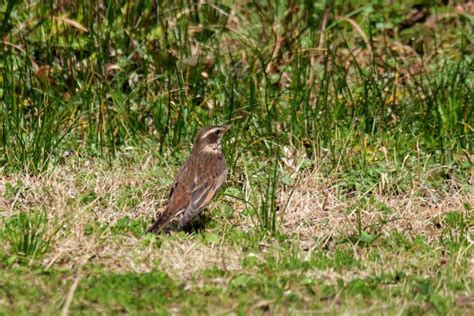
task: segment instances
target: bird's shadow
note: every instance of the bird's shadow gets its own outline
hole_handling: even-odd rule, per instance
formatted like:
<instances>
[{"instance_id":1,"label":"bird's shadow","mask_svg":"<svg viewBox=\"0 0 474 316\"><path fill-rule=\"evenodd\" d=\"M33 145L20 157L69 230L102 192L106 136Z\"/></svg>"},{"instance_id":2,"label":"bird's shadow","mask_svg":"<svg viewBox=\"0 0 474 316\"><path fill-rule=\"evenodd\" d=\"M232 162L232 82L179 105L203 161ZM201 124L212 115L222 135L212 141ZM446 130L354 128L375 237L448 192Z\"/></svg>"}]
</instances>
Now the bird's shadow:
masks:
<instances>
[{"instance_id":1,"label":"bird's shadow","mask_svg":"<svg viewBox=\"0 0 474 316\"><path fill-rule=\"evenodd\" d=\"M199 233L203 232L208 224L211 222L211 218L209 215L201 213L191 220L192 221L180 230L183 231L188 234ZM168 224L168 225L163 231L164 233L169 234L172 232L176 232L180 231L178 228L179 220L175 220Z\"/></svg>"}]
</instances>

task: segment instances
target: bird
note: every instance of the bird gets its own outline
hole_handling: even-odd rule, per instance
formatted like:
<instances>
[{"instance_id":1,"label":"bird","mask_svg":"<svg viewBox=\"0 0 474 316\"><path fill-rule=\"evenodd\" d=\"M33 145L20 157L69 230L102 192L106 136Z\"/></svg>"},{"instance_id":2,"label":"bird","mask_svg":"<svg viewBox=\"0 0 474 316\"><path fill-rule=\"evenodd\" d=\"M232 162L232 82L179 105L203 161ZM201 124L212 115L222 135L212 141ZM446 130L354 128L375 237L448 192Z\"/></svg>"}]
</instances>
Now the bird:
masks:
<instances>
[{"instance_id":1,"label":"bird","mask_svg":"<svg viewBox=\"0 0 474 316\"><path fill-rule=\"evenodd\" d=\"M201 128L195 137L190 156L182 166L176 176L169 193L168 202L165 211L158 215L154 222L148 229L148 233L159 233L174 219L181 216L178 224L177 229L181 230L189 224L194 217L202 212L215 196L226 179L227 173L227 166L224 155L222 151L221 142L224 133L230 129L231 125L214 125Z\"/></svg>"}]
</instances>

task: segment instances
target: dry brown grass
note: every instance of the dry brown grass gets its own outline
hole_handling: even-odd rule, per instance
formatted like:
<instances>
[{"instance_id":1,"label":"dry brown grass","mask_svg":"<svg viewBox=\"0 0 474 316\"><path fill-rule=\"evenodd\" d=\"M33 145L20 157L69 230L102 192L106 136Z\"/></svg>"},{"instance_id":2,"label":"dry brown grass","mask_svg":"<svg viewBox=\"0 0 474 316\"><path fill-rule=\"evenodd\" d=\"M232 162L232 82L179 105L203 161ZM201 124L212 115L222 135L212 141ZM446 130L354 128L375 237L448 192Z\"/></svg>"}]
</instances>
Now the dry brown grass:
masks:
<instances>
[{"instance_id":1,"label":"dry brown grass","mask_svg":"<svg viewBox=\"0 0 474 316\"><path fill-rule=\"evenodd\" d=\"M9 182L14 184L20 181L24 184L14 197L2 200L0 215L5 218L29 209L43 209L47 211L51 223L50 232L58 225L63 227L54 237L51 250L44 259L43 265L48 269L56 265L74 270L86 263L93 263L101 266L106 270L121 272L143 272L155 269L163 269L175 277L185 279L190 278L194 273L212 266L218 266L224 270L238 270L245 254L237 247L226 244L223 237L219 244L205 243L196 238L169 238L158 248L141 236L136 236L130 233L120 234L114 233L109 229L104 229L99 233L88 234L85 227L91 223L99 223L105 226L112 226L123 217L152 219L154 212L164 204L168 189L167 185L153 184L170 182L171 178L158 180L159 175L173 174L175 170L156 170L154 161L146 159L141 162L110 167L90 161L79 162L75 160L53 169L40 176L18 174L0 177L0 195L4 196L5 184ZM281 229L283 233L291 235L292 241L310 254L312 250L326 247L335 239L356 232L356 213L351 210L357 203L358 197L340 196L337 191L337 180L322 177L319 173L304 174L293 194L288 189L279 193L282 205L289 201L288 206L283 215ZM396 231L412 236L423 236L429 241L439 236L441 230L435 226L441 215L454 210L462 210L464 203L474 204L474 196L453 189L449 194L443 194L436 200L410 193L399 196L376 195L375 199L388 205L393 211L384 217L387 223L380 226L379 230L385 237ZM231 203L238 210L233 220L223 225L235 225L244 230L252 230L255 224L252 220L239 212L244 206L230 199L221 199L214 204L217 208L220 203ZM377 225L383 216L369 207L361 210L363 226ZM318 271L320 277L344 278L342 274L332 271ZM271 248L271 240L268 244L262 243L262 253L251 255L262 256ZM137 189L130 195L123 196L124 188ZM92 194L92 198L86 202L81 198L86 194ZM363 255L363 249L355 255Z\"/></svg>"},{"instance_id":2,"label":"dry brown grass","mask_svg":"<svg viewBox=\"0 0 474 316\"><path fill-rule=\"evenodd\" d=\"M224 245L203 244L195 240L168 240L158 249L154 246L146 244L142 236L137 237L130 233L119 235L113 233L107 228L100 234L86 232L86 226L91 223L99 223L105 226L113 226L117 221L126 216L132 219L145 218L151 220L155 213L165 201L169 187L157 185L144 190L142 185L146 182L153 183L159 182L151 171L153 167L150 160L128 166L115 166L110 168L104 165L98 165L91 161L64 165L39 176L31 176L23 174L17 174L0 178L0 194L4 196L6 183L23 183L21 188L14 197L2 200L1 215L6 218L31 208L47 210L50 226L49 233L54 232L55 224L63 227L58 234L54 236L52 249L44 260L44 266L49 269L52 265L59 265L72 269L87 262L102 265L105 270L143 272L161 268L173 275L182 278L186 278L196 271L216 264L227 269L234 269L238 263L238 254ZM123 196L123 188L140 188L131 196ZM90 201L81 202L82 198L88 194L93 196ZM139 200L127 206L126 198ZM170 172L159 171L161 175Z\"/></svg>"},{"instance_id":3,"label":"dry brown grass","mask_svg":"<svg viewBox=\"0 0 474 316\"><path fill-rule=\"evenodd\" d=\"M314 241L315 239L328 238L333 236L357 231L357 222L356 209L361 196L341 195L337 191L338 184L336 180L322 177L318 174L307 174L297 187L293 188L294 192L285 191L281 193L280 199L283 205L289 200L288 206L283 218L282 231L289 234L296 234L300 240ZM423 236L428 241L439 237L440 229L436 225L444 214L455 210L460 211L464 210L464 204L474 204L474 195L469 193L462 193L458 185L453 185L448 193L432 192L432 195L425 193L421 195L417 193L426 189L422 185L414 187L411 192L395 196L372 193L372 200L382 203L390 208L391 212L385 215L378 211L374 205L367 205L361 210L361 219L363 228L378 224L383 220L387 222L380 226L384 236L389 236L394 230L410 236Z\"/></svg>"}]
</instances>

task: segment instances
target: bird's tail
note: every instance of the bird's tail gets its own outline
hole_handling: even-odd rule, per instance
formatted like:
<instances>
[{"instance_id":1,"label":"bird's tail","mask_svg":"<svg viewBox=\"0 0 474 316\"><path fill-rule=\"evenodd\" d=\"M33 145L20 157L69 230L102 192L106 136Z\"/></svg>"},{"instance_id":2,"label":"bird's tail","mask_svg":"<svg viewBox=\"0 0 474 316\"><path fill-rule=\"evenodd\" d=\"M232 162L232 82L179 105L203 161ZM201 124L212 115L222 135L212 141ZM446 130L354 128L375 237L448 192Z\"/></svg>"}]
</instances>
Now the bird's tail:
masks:
<instances>
[{"instance_id":1,"label":"bird's tail","mask_svg":"<svg viewBox=\"0 0 474 316\"><path fill-rule=\"evenodd\" d=\"M147 232L152 233L157 233L161 232L166 225L170 222L171 218L169 215L169 212L165 212L161 214L160 214L154 222L148 229Z\"/></svg>"}]
</instances>

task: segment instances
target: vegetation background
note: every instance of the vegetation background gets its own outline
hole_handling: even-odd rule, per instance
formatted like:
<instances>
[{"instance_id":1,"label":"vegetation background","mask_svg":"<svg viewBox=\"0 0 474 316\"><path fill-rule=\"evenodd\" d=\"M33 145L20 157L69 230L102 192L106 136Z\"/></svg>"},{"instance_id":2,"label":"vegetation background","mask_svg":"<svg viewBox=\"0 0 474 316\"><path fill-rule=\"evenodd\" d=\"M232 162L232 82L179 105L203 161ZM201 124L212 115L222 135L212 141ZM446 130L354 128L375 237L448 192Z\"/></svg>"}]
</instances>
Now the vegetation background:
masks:
<instances>
[{"instance_id":1,"label":"vegetation background","mask_svg":"<svg viewBox=\"0 0 474 316\"><path fill-rule=\"evenodd\" d=\"M303 313L466 314L473 309L474 174L473 45L474 5L471 1L393 0L315 1L203 1L105 0L19 1L9 0L0 2L0 166L0 314L242 314ZM225 188L193 231L154 236L145 234L146 227L165 204L170 182L189 152L193 136L201 125L231 123L235 126L226 136L224 149L231 172Z\"/></svg>"}]
</instances>

